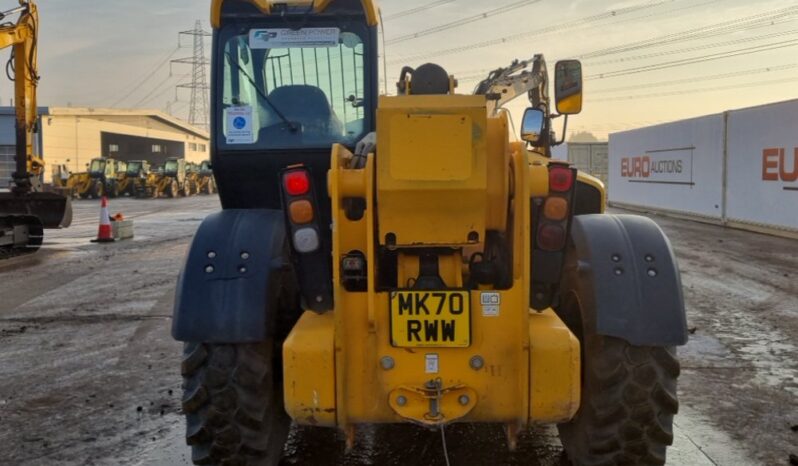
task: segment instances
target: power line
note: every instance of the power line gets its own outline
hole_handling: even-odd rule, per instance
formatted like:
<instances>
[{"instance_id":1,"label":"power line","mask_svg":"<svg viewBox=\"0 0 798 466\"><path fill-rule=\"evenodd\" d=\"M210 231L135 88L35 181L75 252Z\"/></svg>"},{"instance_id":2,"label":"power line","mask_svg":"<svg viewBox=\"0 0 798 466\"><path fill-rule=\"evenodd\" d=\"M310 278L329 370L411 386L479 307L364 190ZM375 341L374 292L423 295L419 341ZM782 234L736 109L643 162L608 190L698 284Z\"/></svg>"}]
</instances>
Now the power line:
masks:
<instances>
[{"instance_id":1,"label":"power line","mask_svg":"<svg viewBox=\"0 0 798 466\"><path fill-rule=\"evenodd\" d=\"M155 86L143 97L139 99L136 103L131 106L135 108L140 106L144 103L149 101L152 96L157 92L161 91L164 87L164 85L168 85L169 81L177 76L171 74L161 81Z\"/></svg>"},{"instance_id":2,"label":"power line","mask_svg":"<svg viewBox=\"0 0 798 466\"><path fill-rule=\"evenodd\" d=\"M603 20L617 17L660 6L675 1L673 0L657 0L644 3L584 17L578 19L519 33L455 47L398 58L390 61L391 63L406 62L433 57L437 57L459 53L506 43L528 38L571 29Z\"/></svg>"},{"instance_id":3,"label":"power line","mask_svg":"<svg viewBox=\"0 0 798 466\"><path fill-rule=\"evenodd\" d=\"M727 58L773 50L797 46L798 44L798 38L786 41L761 45L734 50L684 59L632 68L601 73L594 75L586 76L586 79L603 79L623 76L671 68L712 61Z\"/></svg>"},{"instance_id":4,"label":"power line","mask_svg":"<svg viewBox=\"0 0 798 466\"><path fill-rule=\"evenodd\" d=\"M169 83L170 79L165 81L166 87L157 88L154 90L147 96L144 99L140 100L137 106L142 106L154 100L158 99L168 92L173 90L173 86ZM175 75L169 77L186 78L190 76L186 74L181 75ZM183 80L178 83L178 85L184 84L188 84L188 81Z\"/></svg>"},{"instance_id":5,"label":"power line","mask_svg":"<svg viewBox=\"0 0 798 466\"><path fill-rule=\"evenodd\" d=\"M693 84L701 82L759 74L770 73L789 70L798 68L798 63L745 70L734 72L703 76L692 77L676 80L671 80L647 83L638 85L601 89L591 89L590 95L601 94L605 94L619 92L625 92L633 90L672 86L683 84Z\"/></svg>"},{"instance_id":6,"label":"power line","mask_svg":"<svg viewBox=\"0 0 798 466\"><path fill-rule=\"evenodd\" d=\"M638 100L652 98L665 97L698 93L703 93L763 86L768 85L785 84L787 83L798 84L798 77L764 81L758 81L746 83L724 86L720 86L673 91L648 94L614 97L610 97L595 99L586 99L587 102L615 102L625 100Z\"/></svg>"},{"instance_id":7,"label":"power line","mask_svg":"<svg viewBox=\"0 0 798 466\"><path fill-rule=\"evenodd\" d=\"M733 40L695 46L686 48L664 51L643 55L624 57L597 62L586 60L585 63L595 66L654 58L664 56L710 49L751 42L754 42L766 39L788 36L798 33L798 29L769 34L765 34Z\"/></svg>"},{"instance_id":8,"label":"power line","mask_svg":"<svg viewBox=\"0 0 798 466\"><path fill-rule=\"evenodd\" d=\"M456 0L439 0L427 4L423 6L412 8L405 10L386 16L382 19L385 21L397 19L415 14L446 4L454 2Z\"/></svg>"},{"instance_id":9,"label":"power line","mask_svg":"<svg viewBox=\"0 0 798 466\"><path fill-rule=\"evenodd\" d=\"M714 54L662 63L648 65L637 68L605 72L586 77L586 79L599 79L634 74L630 71L640 72L657 70L681 65L681 61L686 61L685 65L701 62L753 53L775 49L785 48L779 45L792 46L797 39L791 39L786 41L769 44L765 44L752 47L722 52ZM674 50L663 51L646 55L641 55L594 63L589 59L583 62L592 66L653 58L657 57L726 46L772 38L794 35L798 30L791 30L768 34L764 34L752 37ZM482 78L487 70L475 70L466 74L455 74L463 84ZM748 53L738 53L746 50Z\"/></svg>"},{"instance_id":10,"label":"power line","mask_svg":"<svg viewBox=\"0 0 798 466\"><path fill-rule=\"evenodd\" d=\"M798 33L798 29L768 34L764 34L751 37L702 45L674 50L669 50L643 55L631 56L597 62L592 61L591 59L583 60L583 64L593 66L597 66L609 64L648 59L664 56L696 51L758 41L770 38L789 36ZM459 72L453 74L462 82L470 82L474 80L483 78L492 69L479 69Z\"/></svg>"},{"instance_id":11,"label":"power line","mask_svg":"<svg viewBox=\"0 0 798 466\"><path fill-rule=\"evenodd\" d=\"M110 107L115 107L124 101L136 92L158 72L161 68L167 64L172 57L176 54L180 47L174 49L166 55L164 59L159 61L156 66L152 68L149 72L144 74L133 82L139 82L133 88L121 97L116 100Z\"/></svg>"},{"instance_id":12,"label":"power line","mask_svg":"<svg viewBox=\"0 0 798 466\"><path fill-rule=\"evenodd\" d=\"M390 39L386 41L386 45L392 45L409 40L418 38L455 28L468 24L486 19L493 16L505 13L533 4L538 3L543 0L522 0L511 4L500 7L481 13L437 26L414 33L412 33Z\"/></svg>"},{"instance_id":13,"label":"power line","mask_svg":"<svg viewBox=\"0 0 798 466\"><path fill-rule=\"evenodd\" d=\"M798 45L798 38L785 41L716 53L703 56L647 65L635 68L631 68L600 73L585 77L586 81L616 77L650 71L654 71L678 66L682 66L725 58L778 49ZM686 52L731 45L750 41L787 35L792 35L797 30L770 34L765 34L751 38L706 45L706 46L657 53L644 56L632 57L628 59L651 58L681 52ZM484 74L458 75L461 83L467 83L481 78ZM793 68L793 64L757 69L773 71ZM717 75L717 78L724 77L752 74L755 70L747 72L732 73L724 75ZM659 85L680 82L695 82L693 78L683 80L655 83ZM654 84L644 84L637 87L654 87ZM620 90L625 90L628 88L616 88ZM610 91L597 91L601 93Z\"/></svg>"},{"instance_id":14,"label":"power line","mask_svg":"<svg viewBox=\"0 0 798 466\"><path fill-rule=\"evenodd\" d=\"M781 22L790 21L785 17L798 14L798 6L776 10L772 10L758 15L744 17L665 35L641 41L600 49L577 56L580 60L627 52L640 49L665 45L672 43L698 39L702 39L733 32L765 26L775 21Z\"/></svg>"},{"instance_id":15,"label":"power line","mask_svg":"<svg viewBox=\"0 0 798 466\"><path fill-rule=\"evenodd\" d=\"M745 17L666 35L646 40L592 51L575 57L583 60L620 53L639 49L660 46L678 42L701 39L744 30L771 26L788 22L795 21L789 17L798 14L798 7L789 7L781 9L773 10L758 15ZM532 31L521 33L481 42L428 53L402 57L392 60L391 63L411 61L436 56L458 53L539 35L571 29L585 23L593 22L604 19L605 13L600 15L594 15ZM647 4L634 6L624 9L616 10L612 16L618 16L638 10L654 7L666 2L655 2ZM719 0L712 0L702 4L695 4L673 10L671 12L694 8L717 2ZM469 79L471 73L488 70L467 71L463 79ZM637 20L654 14L630 19Z\"/></svg>"}]
</instances>

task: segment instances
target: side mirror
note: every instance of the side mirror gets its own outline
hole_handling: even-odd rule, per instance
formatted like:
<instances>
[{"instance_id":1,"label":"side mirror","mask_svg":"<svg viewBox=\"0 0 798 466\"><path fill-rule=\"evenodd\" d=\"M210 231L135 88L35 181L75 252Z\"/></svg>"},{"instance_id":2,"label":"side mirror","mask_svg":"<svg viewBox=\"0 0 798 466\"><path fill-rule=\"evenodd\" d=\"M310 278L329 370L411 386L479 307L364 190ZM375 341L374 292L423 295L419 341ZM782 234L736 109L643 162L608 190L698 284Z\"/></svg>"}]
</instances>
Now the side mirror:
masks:
<instances>
[{"instance_id":1,"label":"side mirror","mask_svg":"<svg viewBox=\"0 0 798 466\"><path fill-rule=\"evenodd\" d=\"M535 108L527 108L524 114L521 127L521 139L532 144L539 142L541 140L543 131L545 126L545 116L542 110Z\"/></svg>"},{"instance_id":2,"label":"side mirror","mask_svg":"<svg viewBox=\"0 0 798 466\"><path fill-rule=\"evenodd\" d=\"M582 69L580 61L574 60L564 60L556 63L555 68L555 94L556 106L558 113L565 115L571 115L580 113L582 109L583 91Z\"/></svg>"}]
</instances>

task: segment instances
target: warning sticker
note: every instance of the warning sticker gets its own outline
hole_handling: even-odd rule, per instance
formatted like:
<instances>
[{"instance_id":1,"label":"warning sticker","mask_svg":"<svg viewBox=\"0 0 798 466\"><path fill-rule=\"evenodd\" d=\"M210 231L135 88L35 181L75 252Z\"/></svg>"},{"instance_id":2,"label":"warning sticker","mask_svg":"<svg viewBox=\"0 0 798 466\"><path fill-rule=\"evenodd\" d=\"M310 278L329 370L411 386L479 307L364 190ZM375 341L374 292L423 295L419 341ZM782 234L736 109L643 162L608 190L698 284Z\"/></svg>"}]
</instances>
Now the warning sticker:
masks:
<instances>
[{"instance_id":1,"label":"warning sticker","mask_svg":"<svg viewBox=\"0 0 798 466\"><path fill-rule=\"evenodd\" d=\"M250 49L297 48L311 48L336 47L339 45L340 33L340 28L304 28L296 30L285 28L281 29L256 29L250 30L249 39Z\"/></svg>"},{"instance_id":2,"label":"warning sticker","mask_svg":"<svg viewBox=\"0 0 798 466\"><path fill-rule=\"evenodd\" d=\"M252 122L253 110L251 106L240 106L238 107L232 107L225 110L226 118L226 140L228 144L252 144L255 140Z\"/></svg>"},{"instance_id":3,"label":"warning sticker","mask_svg":"<svg viewBox=\"0 0 798 466\"><path fill-rule=\"evenodd\" d=\"M438 354L434 353L429 353L425 355L425 373L430 374L437 374L439 371L439 359Z\"/></svg>"},{"instance_id":4,"label":"warning sticker","mask_svg":"<svg viewBox=\"0 0 798 466\"><path fill-rule=\"evenodd\" d=\"M494 317L499 316L500 313L501 297L500 293L496 292L482 292L480 298L482 310L482 315L488 317Z\"/></svg>"}]
</instances>

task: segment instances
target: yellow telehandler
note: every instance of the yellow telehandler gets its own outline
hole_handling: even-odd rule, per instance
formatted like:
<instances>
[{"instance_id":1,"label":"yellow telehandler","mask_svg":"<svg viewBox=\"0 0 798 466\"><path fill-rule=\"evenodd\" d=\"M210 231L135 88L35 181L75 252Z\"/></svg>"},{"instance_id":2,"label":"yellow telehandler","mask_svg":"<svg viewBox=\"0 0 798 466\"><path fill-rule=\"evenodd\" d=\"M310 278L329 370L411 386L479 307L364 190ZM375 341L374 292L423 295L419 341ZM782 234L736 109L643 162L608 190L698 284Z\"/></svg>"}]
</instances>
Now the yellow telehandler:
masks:
<instances>
[{"instance_id":1,"label":"yellow telehandler","mask_svg":"<svg viewBox=\"0 0 798 466\"><path fill-rule=\"evenodd\" d=\"M663 465L672 439L679 365L674 348L687 339L681 283L673 252L660 227L645 217L604 214L605 190L600 181L550 157L550 147L559 144L552 125L582 111L582 65L573 59L555 63L552 84L543 55L495 70L469 94L456 93L456 79L435 63L402 68L395 96L379 96L377 31L380 15L374 0L213 0L211 9L214 31L211 152L223 210L205 219L194 238L177 284L172 335L185 344L181 367L188 442L194 464L278 464L290 422L341 430L350 449L361 424L411 423L442 430L452 423L502 423L511 450L519 434L533 424L556 423L566 455L575 465L616 464ZM530 99L516 139L505 104L519 95Z\"/></svg>"},{"instance_id":2,"label":"yellow telehandler","mask_svg":"<svg viewBox=\"0 0 798 466\"><path fill-rule=\"evenodd\" d=\"M69 198L59 193L43 192L42 177L45 164L34 152L33 140L38 128L36 93L39 80L38 69L38 38L39 18L37 4L32 0L19 0L19 6L8 11L0 12L0 49L12 47L11 57L6 69L12 71L15 91L16 123L16 137L15 170L13 174L10 192L0 192L0 258L37 251L43 241L43 230L69 227L72 219L72 210ZM7 21L18 14L16 23Z\"/></svg>"},{"instance_id":3,"label":"yellow telehandler","mask_svg":"<svg viewBox=\"0 0 798 466\"><path fill-rule=\"evenodd\" d=\"M215 181L213 174L212 166L209 160L206 160L201 163L199 167L199 180L198 193L203 194L215 194L217 190Z\"/></svg>"},{"instance_id":4,"label":"yellow telehandler","mask_svg":"<svg viewBox=\"0 0 798 466\"><path fill-rule=\"evenodd\" d=\"M186 175L184 187L184 192L185 196L192 196L196 194L199 194L199 190L201 181L201 177L199 169L199 165L193 162L187 162L185 172L186 170Z\"/></svg>"},{"instance_id":5,"label":"yellow telehandler","mask_svg":"<svg viewBox=\"0 0 798 466\"><path fill-rule=\"evenodd\" d=\"M187 195L185 190L187 186L187 169L186 160L182 158L169 158L165 161L160 174L161 176L157 183L156 196L154 197L159 197L163 195L173 198Z\"/></svg>"},{"instance_id":6,"label":"yellow telehandler","mask_svg":"<svg viewBox=\"0 0 798 466\"><path fill-rule=\"evenodd\" d=\"M97 199L104 196L115 198L120 195L120 184L124 179L126 168L126 162L108 158L99 157L91 160L86 172L72 173L67 181L67 186L72 192L74 197L81 199Z\"/></svg>"},{"instance_id":7,"label":"yellow telehandler","mask_svg":"<svg viewBox=\"0 0 798 466\"><path fill-rule=\"evenodd\" d=\"M150 171L150 165L148 161L144 160L133 160L126 162L125 172L118 175L118 188L120 195L127 195L131 197L141 198L150 197L147 193L147 181Z\"/></svg>"}]
</instances>

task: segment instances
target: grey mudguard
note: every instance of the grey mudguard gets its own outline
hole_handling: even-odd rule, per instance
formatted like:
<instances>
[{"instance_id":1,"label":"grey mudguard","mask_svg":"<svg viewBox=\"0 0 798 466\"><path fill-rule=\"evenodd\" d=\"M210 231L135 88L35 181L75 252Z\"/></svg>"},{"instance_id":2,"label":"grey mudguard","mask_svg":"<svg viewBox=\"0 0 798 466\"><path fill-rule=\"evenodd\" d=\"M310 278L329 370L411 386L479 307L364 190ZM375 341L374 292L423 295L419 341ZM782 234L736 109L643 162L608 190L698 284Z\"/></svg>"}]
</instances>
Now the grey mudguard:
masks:
<instances>
[{"instance_id":1,"label":"grey mudguard","mask_svg":"<svg viewBox=\"0 0 798 466\"><path fill-rule=\"evenodd\" d=\"M683 295L678 266L669 241L657 224L649 219L641 216L596 214L574 217L571 234L576 250L580 281L592 292L586 293L595 303L583 303L583 309L595 309L595 316L585 316L588 323L594 320L597 334L620 338L639 346L669 346L682 345L687 342L687 331Z\"/></svg>"},{"instance_id":2,"label":"grey mudguard","mask_svg":"<svg viewBox=\"0 0 798 466\"><path fill-rule=\"evenodd\" d=\"M240 343L264 341L271 333L277 306L278 293L281 283L281 271L288 262L284 214L278 210L254 209L229 209L210 215L202 223L196 234L177 284L172 331L175 340L191 342Z\"/></svg>"}]
</instances>

